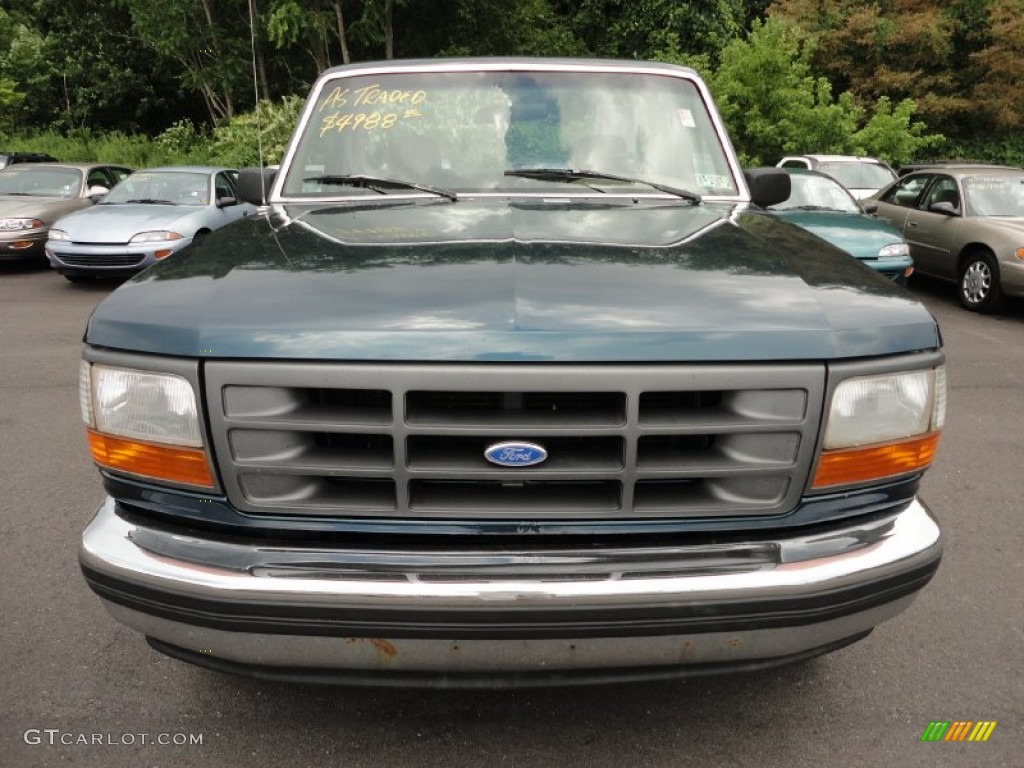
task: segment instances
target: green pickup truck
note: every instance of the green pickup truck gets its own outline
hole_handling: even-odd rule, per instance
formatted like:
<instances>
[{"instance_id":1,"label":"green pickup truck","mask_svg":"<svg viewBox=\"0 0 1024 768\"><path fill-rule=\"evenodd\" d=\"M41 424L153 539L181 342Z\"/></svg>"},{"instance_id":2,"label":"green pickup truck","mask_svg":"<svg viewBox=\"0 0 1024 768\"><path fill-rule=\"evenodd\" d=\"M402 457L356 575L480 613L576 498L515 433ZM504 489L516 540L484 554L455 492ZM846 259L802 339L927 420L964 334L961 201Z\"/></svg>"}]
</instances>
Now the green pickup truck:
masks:
<instances>
[{"instance_id":1,"label":"green pickup truck","mask_svg":"<svg viewBox=\"0 0 1024 768\"><path fill-rule=\"evenodd\" d=\"M803 659L853 643L905 609L939 566L941 531L916 492L937 446L946 406L940 331L929 312L900 288L841 251L765 210L789 195L788 175L774 169L742 171L702 79L684 67L642 62L491 58L370 63L329 69L317 80L279 169L242 171L238 194L261 209L134 277L100 304L88 323L81 373L82 415L107 496L82 536L80 568L110 613L167 655L215 669L267 678L361 684L471 686L563 684L748 670Z\"/></svg>"}]
</instances>

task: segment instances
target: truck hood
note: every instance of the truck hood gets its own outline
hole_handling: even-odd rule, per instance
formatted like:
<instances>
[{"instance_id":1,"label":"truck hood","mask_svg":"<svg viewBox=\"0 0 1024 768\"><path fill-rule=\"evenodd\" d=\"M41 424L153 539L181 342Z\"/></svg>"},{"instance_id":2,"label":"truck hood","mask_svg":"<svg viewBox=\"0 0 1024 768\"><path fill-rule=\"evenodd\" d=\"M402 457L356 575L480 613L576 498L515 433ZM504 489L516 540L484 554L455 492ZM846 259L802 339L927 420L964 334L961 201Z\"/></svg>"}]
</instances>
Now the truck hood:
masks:
<instances>
[{"instance_id":1,"label":"truck hood","mask_svg":"<svg viewBox=\"0 0 1024 768\"><path fill-rule=\"evenodd\" d=\"M397 201L281 208L225 227L122 285L95 310L87 329L86 342L117 349L188 357L403 361L604 361L816 360L880 355L934 348L940 345L936 323L927 311L902 290L842 252L791 224L741 205L614 199L606 204L567 199L520 202L492 198L475 200Z\"/></svg>"}]
</instances>

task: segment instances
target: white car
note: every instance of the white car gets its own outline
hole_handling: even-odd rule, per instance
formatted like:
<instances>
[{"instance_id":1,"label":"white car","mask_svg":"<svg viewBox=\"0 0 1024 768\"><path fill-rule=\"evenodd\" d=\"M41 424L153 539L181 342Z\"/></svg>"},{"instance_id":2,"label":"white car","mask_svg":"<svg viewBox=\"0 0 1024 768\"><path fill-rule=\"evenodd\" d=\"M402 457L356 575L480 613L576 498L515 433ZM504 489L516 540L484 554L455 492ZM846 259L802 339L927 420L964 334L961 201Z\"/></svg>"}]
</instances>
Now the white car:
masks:
<instances>
[{"instance_id":1,"label":"white car","mask_svg":"<svg viewBox=\"0 0 1024 768\"><path fill-rule=\"evenodd\" d=\"M829 175L849 190L855 198L862 199L870 196L896 179L897 175L889 165L875 158L844 155L794 155L784 157L775 166L785 168L804 168L818 171Z\"/></svg>"}]
</instances>

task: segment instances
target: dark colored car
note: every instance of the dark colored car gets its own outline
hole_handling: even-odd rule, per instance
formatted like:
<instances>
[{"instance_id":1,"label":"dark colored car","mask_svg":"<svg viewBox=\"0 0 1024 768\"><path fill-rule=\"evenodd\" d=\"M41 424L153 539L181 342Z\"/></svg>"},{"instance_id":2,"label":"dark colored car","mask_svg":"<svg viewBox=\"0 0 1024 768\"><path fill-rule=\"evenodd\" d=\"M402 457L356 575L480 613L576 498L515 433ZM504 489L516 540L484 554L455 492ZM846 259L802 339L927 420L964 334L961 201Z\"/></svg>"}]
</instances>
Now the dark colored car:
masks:
<instances>
[{"instance_id":1,"label":"dark colored car","mask_svg":"<svg viewBox=\"0 0 1024 768\"><path fill-rule=\"evenodd\" d=\"M243 170L238 195L263 208L131 279L98 305L87 326L80 382L83 420L108 495L82 536L81 571L110 613L165 654L216 669L268 678L380 684L469 686L643 679L764 667L806 658L851 644L905 609L939 566L942 535L916 491L935 451L946 405L940 332L931 314L904 291L818 238L763 209L789 196L789 176L773 168L742 172L703 81L692 70L655 62L485 58L367 63L328 70L317 81L278 171Z\"/></svg>"},{"instance_id":2,"label":"dark colored car","mask_svg":"<svg viewBox=\"0 0 1024 768\"><path fill-rule=\"evenodd\" d=\"M826 174L805 169L787 168L793 190L786 200L770 207L777 215L811 232L860 260L867 266L902 285L913 271L913 263L908 246L901 233L888 223L866 214L854 198L842 185Z\"/></svg>"},{"instance_id":3,"label":"dark colored car","mask_svg":"<svg viewBox=\"0 0 1024 768\"><path fill-rule=\"evenodd\" d=\"M956 283L959 301L965 309L983 312L998 311L1007 296L1024 297L1024 168L972 165L931 167L904 176L865 202L865 207L901 231L908 241L917 272Z\"/></svg>"},{"instance_id":4,"label":"dark colored car","mask_svg":"<svg viewBox=\"0 0 1024 768\"><path fill-rule=\"evenodd\" d=\"M16 163L58 162L56 158L44 153L24 152L8 152L0 151L0 169Z\"/></svg>"}]
</instances>

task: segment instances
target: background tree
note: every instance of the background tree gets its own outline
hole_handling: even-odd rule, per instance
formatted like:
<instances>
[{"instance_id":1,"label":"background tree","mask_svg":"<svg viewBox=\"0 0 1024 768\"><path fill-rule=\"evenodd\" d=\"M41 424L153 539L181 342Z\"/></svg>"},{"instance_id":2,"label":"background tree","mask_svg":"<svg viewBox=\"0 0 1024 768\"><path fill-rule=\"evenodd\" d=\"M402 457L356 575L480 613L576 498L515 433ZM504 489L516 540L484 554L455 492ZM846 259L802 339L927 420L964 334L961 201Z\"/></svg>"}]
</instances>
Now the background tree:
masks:
<instances>
[{"instance_id":1,"label":"background tree","mask_svg":"<svg viewBox=\"0 0 1024 768\"><path fill-rule=\"evenodd\" d=\"M1020 135L1024 65L1024 0L872 0L866 3L849 0L775 0L768 13L787 19L819 43L811 65L840 88L848 88L860 104L884 95L895 101L905 98L913 99L922 118L932 125L940 125L950 140L940 149L943 156L1016 164L1024 163L1024 138Z\"/></svg>"},{"instance_id":2,"label":"background tree","mask_svg":"<svg viewBox=\"0 0 1024 768\"><path fill-rule=\"evenodd\" d=\"M1024 124L1024 3L1020 0L994 0L988 10L987 15L989 35L981 49L971 54L970 61L978 75L972 91L973 101L988 118L995 130L1002 132L1018 131Z\"/></svg>"},{"instance_id":3,"label":"background tree","mask_svg":"<svg viewBox=\"0 0 1024 768\"><path fill-rule=\"evenodd\" d=\"M940 143L942 136L924 134L924 124L910 122L915 107L911 100L903 100L894 108L886 96L874 103L872 117L866 121L867 111L846 91L834 99L830 80L813 74L811 63L815 52L815 40L779 17L770 17L766 22L755 21L748 38L729 43L721 53L721 64L711 77L711 89L743 162L753 165L773 163L785 154L806 153L872 154L893 163L907 162L921 149Z\"/></svg>"},{"instance_id":4,"label":"background tree","mask_svg":"<svg viewBox=\"0 0 1024 768\"><path fill-rule=\"evenodd\" d=\"M543 55L659 59L697 66L711 83L732 128L734 143L746 158L766 162L787 151L870 151L893 159L942 154L1013 163L1023 163L1024 0L625 0L191 0L4 0L0 13L0 131L17 134L18 144L67 157L57 139L74 137L73 154L86 155L114 132L166 135L158 147L199 157L213 145L213 131L239 117L244 124L255 102L248 10L255 8L255 61L261 96L286 112L284 97L304 95L320 70L330 65L375 59L467 55ZM924 131L921 121L940 127L953 141L940 149ZM789 33L767 27L764 20L788 24ZM134 144L124 151L146 157Z\"/></svg>"},{"instance_id":5,"label":"background tree","mask_svg":"<svg viewBox=\"0 0 1024 768\"><path fill-rule=\"evenodd\" d=\"M554 7L559 16L568 21L568 26L592 55L626 59L677 58L681 55L704 55L713 62L724 46L743 32L749 3L738 0L695 0L683 3L676 0L556 0Z\"/></svg>"},{"instance_id":6,"label":"background tree","mask_svg":"<svg viewBox=\"0 0 1024 768\"><path fill-rule=\"evenodd\" d=\"M180 82L184 87L200 93L212 121L234 115L238 103L252 102L249 17L247 0L178 0L119 0L130 14L132 31L137 41L161 56L178 64Z\"/></svg>"}]
</instances>

